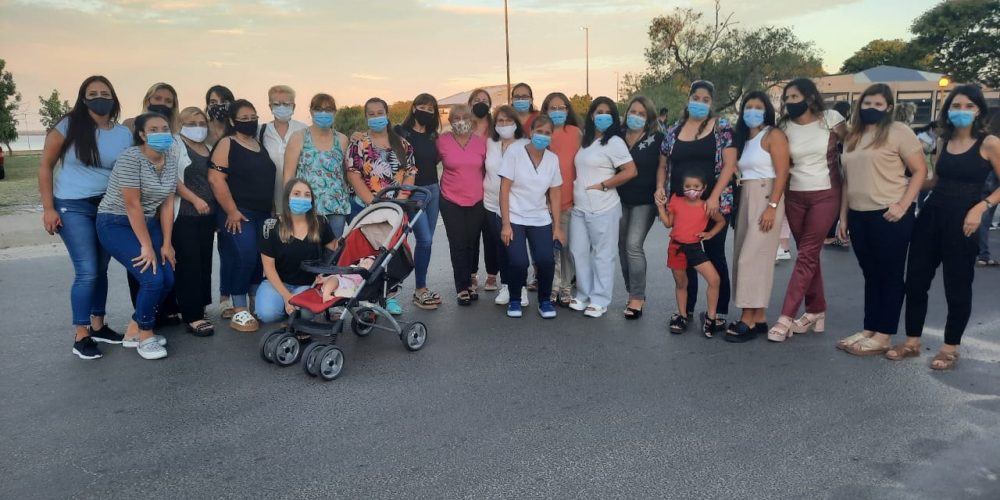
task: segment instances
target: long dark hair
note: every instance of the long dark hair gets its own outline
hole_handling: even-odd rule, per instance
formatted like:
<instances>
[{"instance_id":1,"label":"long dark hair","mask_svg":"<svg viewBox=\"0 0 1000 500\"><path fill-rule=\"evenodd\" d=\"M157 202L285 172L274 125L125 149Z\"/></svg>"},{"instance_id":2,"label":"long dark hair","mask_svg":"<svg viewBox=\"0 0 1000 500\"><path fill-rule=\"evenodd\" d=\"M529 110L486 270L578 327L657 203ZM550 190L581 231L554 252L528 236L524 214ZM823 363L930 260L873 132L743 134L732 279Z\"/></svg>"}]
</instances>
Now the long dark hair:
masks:
<instances>
[{"instance_id":1,"label":"long dark hair","mask_svg":"<svg viewBox=\"0 0 1000 500\"><path fill-rule=\"evenodd\" d=\"M656 109L653 101L648 97L641 95L635 95L629 102L625 108L626 118L626 126L627 124L627 116L628 112L635 103L639 103L643 107L646 114L646 123L643 130L644 135L654 134L658 129ZM627 125L621 132L621 137L624 139L628 130Z\"/></svg>"},{"instance_id":2,"label":"long dark hair","mask_svg":"<svg viewBox=\"0 0 1000 500\"><path fill-rule=\"evenodd\" d=\"M820 119L821 123L825 125L824 112L826 108L824 100L814 81L808 78L798 78L789 82L783 89L782 94L781 116L778 122L782 126L789 118L786 110L785 102L785 98L789 89L794 88L798 90L807 104L809 110Z\"/></svg>"},{"instance_id":3,"label":"long dark hair","mask_svg":"<svg viewBox=\"0 0 1000 500\"><path fill-rule=\"evenodd\" d=\"M415 112L416 106L429 104L433 107L435 119L433 127L427 127L429 133L431 138L436 138L440 129L440 116L438 103L435 97L427 93L421 93L415 97L408 113L402 124L403 129L412 129L416 123Z\"/></svg>"},{"instance_id":4,"label":"long dark hair","mask_svg":"<svg viewBox=\"0 0 1000 500\"><path fill-rule=\"evenodd\" d=\"M389 106L382 98L374 97L365 102L363 109L367 120L367 107L369 104L378 103L384 108L386 118L391 122L387 124L386 130L391 148L396 155L401 166L405 167L407 160L406 150L403 146L400 136L393 130L389 113Z\"/></svg>"},{"instance_id":5,"label":"long dark hair","mask_svg":"<svg viewBox=\"0 0 1000 500\"><path fill-rule=\"evenodd\" d=\"M213 93L217 94L222 101L226 101L231 103L235 101L235 97L232 91L226 87L221 85L214 85L210 87L206 93L205 99L206 107L209 105L209 102Z\"/></svg>"},{"instance_id":6,"label":"long dark hair","mask_svg":"<svg viewBox=\"0 0 1000 500\"><path fill-rule=\"evenodd\" d=\"M554 98L562 99L566 104L567 108L567 117L564 125L571 125L579 128L579 124L576 112L575 111L569 98L563 92L554 92L547 95L543 101L540 110L540 114L548 114L551 101Z\"/></svg>"},{"instance_id":7,"label":"long dark hair","mask_svg":"<svg viewBox=\"0 0 1000 500\"><path fill-rule=\"evenodd\" d=\"M606 96L600 96L593 100L588 110L585 120L584 132L582 142L582 147L589 147L594 141L596 133L596 127L594 123L594 116L596 108L600 105L605 103L609 108L613 121L610 127L604 131L600 141L600 145L606 145L612 136L621 136L621 129L619 113L616 103Z\"/></svg>"},{"instance_id":8,"label":"long dark hair","mask_svg":"<svg viewBox=\"0 0 1000 500\"><path fill-rule=\"evenodd\" d=\"M145 140L140 136L140 132L144 132L145 125L150 119L157 118L165 120L170 128L171 133L173 133L173 126L170 121L170 118L159 113L147 111L135 117L133 124L134 125L133 140L134 145L139 146L145 144Z\"/></svg>"},{"instance_id":9,"label":"long dark hair","mask_svg":"<svg viewBox=\"0 0 1000 500\"><path fill-rule=\"evenodd\" d=\"M283 210L278 217L278 234L279 238L283 243L287 243L293 238L294 232L294 224L292 220L290 210L288 209L290 196L295 185L301 183L308 187L312 196L313 206L304 214L307 221L308 231L305 240L312 243L319 243L321 238L323 222L320 220L320 216L316 213L316 205L317 195L308 181L297 177L291 179L284 185L282 198Z\"/></svg>"},{"instance_id":10,"label":"long dark hair","mask_svg":"<svg viewBox=\"0 0 1000 500\"><path fill-rule=\"evenodd\" d=\"M526 83L523 82L515 84L511 89L510 101L512 104L514 99L513 96L514 91L518 88L523 87L527 89L532 98L531 103L529 107L528 113L536 112L536 108L534 107L533 96L533 91L531 87Z\"/></svg>"},{"instance_id":11,"label":"long dark hair","mask_svg":"<svg viewBox=\"0 0 1000 500\"><path fill-rule=\"evenodd\" d=\"M226 123L226 136L231 136L235 134L235 123L238 113L241 109L249 107L251 109L256 113L256 108L251 102L245 99L237 99L239 100L232 101L228 109L228 113L229 119Z\"/></svg>"},{"instance_id":12,"label":"long dark hair","mask_svg":"<svg viewBox=\"0 0 1000 500\"><path fill-rule=\"evenodd\" d=\"M854 151L865 132L866 126L860 119L860 112L863 101L867 96L881 95L887 103L887 112L881 121L876 124L876 131L874 139L865 149L881 147L887 141L890 128L894 120L892 111L895 105L893 91L887 84L877 83L868 87L857 100L850 120L849 131L844 140L845 150L849 152Z\"/></svg>"},{"instance_id":13,"label":"long dark hair","mask_svg":"<svg viewBox=\"0 0 1000 500\"><path fill-rule=\"evenodd\" d=\"M97 124L91 116L85 102L87 87L94 82L104 83L110 90L113 102L113 106L109 116L109 123L116 123L120 114L120 102L112 84L106 77L99 75L93 75L84 80L79 89L78 96L73 108L65 117L68 121L67 132L58 156L63 159L70 147L74 147L77 158L86 165L97 167L101 166L100 155L96 137Z\"/></svg>"},{"instance_id":14,"label":"long dark hair","mask_svg":"<svg viewBox=\"0 0 1000 500\"><path fill-rule=\"evenodd\" d=\"M714 84L706 80L697 80L690 85L688 96L690 102L690 98L697 90L702 89L706 90L714 102ZM696 134L696 139L703 132L707 125L715 115L714 107L709 106L709 113L700 125ZM684 124L690 117L687 105L685 105L682 114L681 123Z\"/></svg>"},{"instance_id":15,"label":"long dark hair","mask_svg":"<svg viewBox=\"0 0 1000 500\"><path fill-rule=\"evenodd\" d=\"M956 96L963 95L979 108L979 112L972 125L971 131L973 138L978 139L991 133L988 129L989 115L990 111L982 90L978 86L970 84L956 86L949 94L943 104L937 121L937 125L940 131L940 137L946 142L953 138L955 127L948 118L948 113Z\"/></svg>"},{"instance_id":16,"label":"long dark hair","mask_svg":"<svg viewBox=\"0 0 1000 500\"><path fill-rule=\"evenodd\" d=\"M738 159L742 154L746 143L749 139L750 129L744 121L743 114L746 108L747 103L752 100L758 100L762 102L764 106L764 121L762 126L775 126L776 122L775 109L768 95L762 91L750 91L743 99L739 110L738 119L734 129L734 142L737 149Z\"/></svg>"}]
</instances>

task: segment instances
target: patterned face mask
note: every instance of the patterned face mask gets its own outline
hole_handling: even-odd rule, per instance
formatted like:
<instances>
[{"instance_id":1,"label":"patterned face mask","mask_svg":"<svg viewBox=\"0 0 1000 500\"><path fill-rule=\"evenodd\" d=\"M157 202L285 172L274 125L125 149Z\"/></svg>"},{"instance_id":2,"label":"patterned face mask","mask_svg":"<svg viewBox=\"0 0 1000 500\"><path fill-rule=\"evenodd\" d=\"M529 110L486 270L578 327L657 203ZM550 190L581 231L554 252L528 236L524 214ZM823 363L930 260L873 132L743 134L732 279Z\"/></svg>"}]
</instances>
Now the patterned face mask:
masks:
<instances>
[{"instance_id":1,"label":"patterned face mask","mask_svg":"<svg viewBox=\"0 0 1000 500\"><path fill-rule=\"evenodd\" d=\"M467 120L460 120L452 123L452 129L455 134L460 135L466 135L470 133L472 129L472 125L471 121Z\"/></svg>"},{"instance_id":2,"label":"patterned face mask","mask_svg":"<svg viewBox=\"0 0 1000 500\"><path fill-rule=\"evenodd\" d=\"M211 119L215 121L224 121L228 119L228 115L229 103L223 103L219 104L213 104L208 107L208 114Z\"/></svg>"}]
</instances>

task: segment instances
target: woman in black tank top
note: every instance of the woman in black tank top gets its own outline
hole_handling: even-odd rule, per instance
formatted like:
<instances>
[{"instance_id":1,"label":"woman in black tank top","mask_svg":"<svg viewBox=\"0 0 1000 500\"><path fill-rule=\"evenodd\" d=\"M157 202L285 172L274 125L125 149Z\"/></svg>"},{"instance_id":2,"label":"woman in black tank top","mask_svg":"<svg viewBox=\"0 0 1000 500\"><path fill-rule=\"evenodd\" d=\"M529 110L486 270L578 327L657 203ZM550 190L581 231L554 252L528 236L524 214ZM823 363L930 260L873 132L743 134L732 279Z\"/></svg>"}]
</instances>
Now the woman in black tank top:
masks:
<instances>
[{"instance_id":1,"label":"woman in black tank top","mask_svg":"<svg viewBox=\"0 0 1000 500\"><path fill-rule=\"evenodd\" d=\"M940 370L953 368L959 356L957 349L971 315L972 290L978 246L977 230L986 211L1000 202L1000 188L982 199L982 190L990 171L1000 175L1000 138L988 134L985 128L986 101L978 86L964 85L955 88L945 101L939 121L944 144L936 164L935 177L930 183L933 190L916 219L909 254L906 277L906 343L894 347L885 354L890 359L896 360L920 356L920 341L928 308L928 292L937 268L941 265L948 310L944 333L944 344L932 362L931 368Z\"/></svg>"}]
</instances>

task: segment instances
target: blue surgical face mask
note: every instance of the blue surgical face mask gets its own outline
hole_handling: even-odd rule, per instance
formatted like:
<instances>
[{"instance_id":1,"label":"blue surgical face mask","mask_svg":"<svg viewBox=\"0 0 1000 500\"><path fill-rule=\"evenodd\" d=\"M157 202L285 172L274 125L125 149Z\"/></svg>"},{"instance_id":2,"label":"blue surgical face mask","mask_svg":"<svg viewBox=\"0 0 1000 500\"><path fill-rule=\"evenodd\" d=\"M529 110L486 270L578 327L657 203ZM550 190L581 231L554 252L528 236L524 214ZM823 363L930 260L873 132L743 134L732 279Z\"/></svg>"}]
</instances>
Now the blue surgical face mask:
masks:
<instances>
[{"instance_id":1,"label":"blue surgical face mask","mask_svg":"<svg viewBox=\"0 0 1000 500\"><path fill-rule=\"evenodd\" d=\"M323 111L314 111L312 115L313 115L313 121L316 126L322 128L330 128L333 126L335 119L335 115L333 112Z\"/></svg>"},{"instance_id":2,"label":"blue surgical face mask","mask_svg":"<svg viewBox=\"0 0 1000 500\"><path fill-rule=\"evenodd\" d=\"M547 114L556 126L563 126L565 123L568 115L568 111L551 111Z\"/></svg>"},{"instance_id":3,"label":"blue surgical face mask","mask_svg":"<svg viewBox=\"0 0 1000 500\"><path fill-rule=\"evenodd\" d=\"M760 126L764 123L764 110L756 109L745 109L743 113L743 123L749 128L756 128Z\"/></svg>"},{"instance_id":4,"label":"blue surgical face mask","mask_svg":"<svg viewBox=\"0 0 1000 500\"><path fill-rule=\"evenodd\" d=\"M697 119L701 119L707 117L710 112L710 106L705 103L697 101L689 101L687 107L688 112L689 116Z\"/></svg>"},{"instance_id":5,"label":"blue surgical face mask","mask_svg":"<svg viewBox=\"0 0 1000 500\"><path fill-rule=\"evenodd\" d=\"M529 111L532 101L531 99L513 99L512 105L515 110L520 113L524 113Z\"/></svg>"},{"instance_id":6,"label":"blue surgical face mask","mask_svg":"<svg viewBox=\"0 0 1000 500\"><path fill-rule=\"evenodd\" d=\"M312 207L312 201L310 198L298 197L289 197L289 208L292 214L301 215L307 213Z\"/></svg>"},{"instance_id":7,"label":"blue surgical face mask","mask_svg":"<svg viewBox=\"0 0 1000 500\"><path fill-rule=\"evenodd\" d=\"M271 107L272 113L275 118L280 121L288 121L293 117L294 107L290 105L276 105Z\"/></svg>"},{"instance_id":8,"label":"blue surgical face mask","mask_svg":"<svg viewBox=\"0 0 1000 500\"><path fill-rule=\"evenodd\" d=\"M628 114L626 118L626 124L629 129L633 131L637 131L642 130L645 126L647 121L646 118L632 114Z\"/></svg>"},{"instance_id":9,"label":"blue surgical face mask","mask_svg":"<svg viewBox=\"0 0 1000 500\"><path fill-rule=\"evenodd\" d=\"M531 141L534 147L540 150L544 150L550 145L551 141L551 137L546 135L536 133L532 135Z\"/></svg>"},{"instance_id":10,"label":"blue surgical face mask","mask_svg":"<svg viewBox=\"0 0 1000 500\"><path fill-rule=\"evenodd\" d=\"M368 127L373 131L380 132L386 129L389 123L388 117L383 115L384 116L369 117L367 120Z\"/></svg>"},{"instance_id":11,"label":"blue surgical face mask","mask_svg":"<svg viewBox=\"0 0 1000 500\"><path fill-rule=\"evenodd\" d=\"M153 150L161 153L169 150L173 143L173 136L168 132L160 132L156 133L148 133L146 139L146 144Z\"/></svg>"},{"instance_id":12,"label":"blue surgical face mask","mask_svg":"<svg viewBox=\"0 0 1000 500\"><path fill-rule=\"evenodd\" d=\"M603 114L595 114L593 117L594 123L597 130L603 133L605 131L613 124L613 118L611 114L601 113Z\"/></svg>"},{"instance_id":13,"label":"blue surgical face mask","mask_svg":"<svg viewBox=\"0 0 1000 500\"><path fill-rule=\"evenodd\" d=\"M970 110L948 110L948 120L957 128L963 128L970 127L973 123L975 119L975 112Z\"/></svg>"}]
</instances>

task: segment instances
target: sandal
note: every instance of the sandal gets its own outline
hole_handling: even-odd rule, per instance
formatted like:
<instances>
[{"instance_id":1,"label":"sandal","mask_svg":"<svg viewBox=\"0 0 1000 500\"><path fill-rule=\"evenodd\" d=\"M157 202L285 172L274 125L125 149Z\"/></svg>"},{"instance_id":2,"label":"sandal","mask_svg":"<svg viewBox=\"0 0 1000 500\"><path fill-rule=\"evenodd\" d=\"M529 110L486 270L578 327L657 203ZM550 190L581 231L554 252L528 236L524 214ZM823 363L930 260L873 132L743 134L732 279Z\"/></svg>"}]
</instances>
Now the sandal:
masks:
<instances>
[{"instance_id":1,"label":"sandal","mask_svg":"<svg viewBox=\"0 0 1000 500\"><path fill-rule=\"evenodd\" d=\"M776 322L767 333L767 340L774 342L782 342L793 336L794 334L791 329L792 327L792 318L785 316L780 316Z\"/></svg>"},{"instance_id":2,"label":"sandal","mask_svg":"<svg viewBox=\"0 0 1000 500\"><path fill-rule=\"evenodd\" d=\"M487 278L483 287L483 291L494 291L498 290L498 282L496 274L488 274Z\"/></svg>"},{"instance_id":3,"label":"sandal","mask_svg":"<svg viewBox=\"0 0 1000 500\"><path fill-rule=\"evenodd\" d=\"M883 355L887 353L892 348L888 345L880 344L872 338L868 337L846 347L844 350L850 354L861 357Z\"/></svg>"},{"instance_id":4,"label":"sandal","mask_svg":"<svg viewBox=\"0 0 1000 500\"><path fill-rule=\"evenodd\" d=\"M437 310L439 302L435 301L433 295L430 291L426 290L422 292L414 292L413 297L413 304L421 309L428 310Z\"/></svg>"},{"instance_id":5,"label":"sandal","mask_svg":"<svg viewBox=\"0 0 1000 500\"><path fill-rule=\"evenodd\" d=\"M636 320L641 318L643 312L641 308L637 309L629 307L626 307L623 314L624 314L625 319L630 320Z\"/></svg>"},{"instance_id":6,"label":"sandal","mask_svg":"<svg viewBox=\"0 0 1000 500\"><path fill-rule=\"evenodd\" d=\"M472 300L468 290L463 290L462 292L458 293L457 297L457 301L458 305L463 306L467 306L471 305Z\"/></svg>"},{"instance_id":7,"label":"sandal","mask_svg":"<svg viewBox=\"0 0 1000 500\"><path fill-rule=\"evenodd\" d=\"M811 329L816 333L823 333L825 330L825 312L819 313L806 313L794 321L792 327L792 332L795 334L801 334L808 333Z\"/></svg>"},{"instance_id":8,"label":"sandal","mask_svg":"<svg viewBox=\"0 0 1000 500\"><path fill-rule=\"evenodd\" d=\"M931 368L935 370L948 370L953 369L957 361L960 356L957 351L947 352L939 351L932 360ZM935 365L935 363L940 363L939 365Z\"/></svg>"},{"instance_id":9,"label":"sandal","mask_svg":"<svg viewBox=\"0 0 1000 500\"><path fill-rule=\"evenodd\" d=\"M219 306L220 314L223 319L229 319L233 317L235 313L235 309L231 297L228 297L224 300L220 300Z\"/></svg>"},{"instance_id":10,"label":"sandal","mask_svg":"<svg viewBox=\"0 0 1000 500\"><path fill-rule=\"evenodd\" d=\"M242 310L234 314L230 322L230 328L237 331L244 332L256 332L259 328L259 324L256 318L247 310Z\"/></svg>"},{"instance_id":11,"label":"sandal","mask_svg":"<svg viewBox=\"0 0 1000 500\"><path fill-rule=\"evenodd\" d=\"M531 281L531 282L527 284L526 289L527 287L527 291L537 291L538 287L538 282L537 278L536 278Z\"/></svg>"},{"instance_id":12,"label":"sandal","mask_svg":"<svg viewBox=\"0 0 1000 500\"><path fill-rule=\"evenodd\" d=\"M477 290L477 288L473 287L468 290L469 296L472 301L478 301L479 299L479 294Z\"/></svg>"},{"instance_id":13,"label":"sandal","mask_svg":"<svg viewBox=\"0 0 1000 500\"><path fill-rule=\"evenodd\" d=\"M873 332L865 331L860 331L847 337L843 338L839 340L836 346L839 349L844 350L848 347L864 339L869 338L873 335Z\"/></svg>"},{"instance_id":14,"label":"sandal","mask_svg":"<svg viewBox=\"0 0 1000 500\"><path fill-rule=\"evenodd\" d=\"M568 291L563 292L559 292L558 297L557 304L562 307L568 307L573 300L572 294Z\"/></svg>"},{"instance_id":15,"label":"sandal","mask_svg":"<svg viewBox=\"0 0 1000 500\"><path fill-rule=\"evenodd\" d=\"M188 332L198 337L207 337L214 334L214 325L207 320L203 319L185 325Z\"/></svg>"},{"instance_id":16,"label":"sandal","mask_svg":"<svg viewBox=\"0 0 1000 500\"><path fill-rule=\"evenodd\" d=\"M904 343L904 344L895 345L890 350L885 353L885 358L896 361L908 358L920 356L920 344L913 345Z\"/></svg>"},{"instance_id":17,"label":"sandal","mask_svg":"<svg viewBox=\"0 0 1000 500\"><path fill-rule=\"evenodd\" d=\"M976 259L976 267L993 267L998 266L998 262L992 259Z\"/></svg>"}]
</instances>

